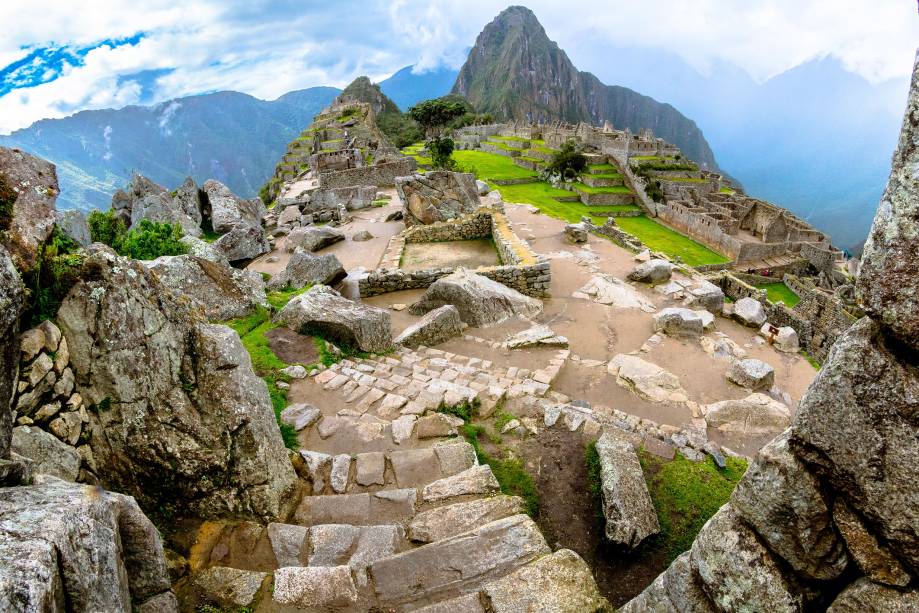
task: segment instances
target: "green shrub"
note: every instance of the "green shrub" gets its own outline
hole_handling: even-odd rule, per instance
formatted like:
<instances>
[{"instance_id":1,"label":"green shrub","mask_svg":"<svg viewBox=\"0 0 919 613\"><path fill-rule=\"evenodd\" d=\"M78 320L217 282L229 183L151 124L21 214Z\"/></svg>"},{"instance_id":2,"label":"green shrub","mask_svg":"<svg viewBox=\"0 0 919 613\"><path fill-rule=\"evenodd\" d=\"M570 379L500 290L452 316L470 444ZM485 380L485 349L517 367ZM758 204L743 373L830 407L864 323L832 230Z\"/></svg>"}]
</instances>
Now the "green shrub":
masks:
<instances>
[{"instance_id":1,"label":"green shrub","mask_svg":"<svg viewBox=\"0 0 919 613\"><path fill-rule=\"evenodd\" d=\"M455 163L451 156L455 147L454 141L448 137L436 137L429 140L426 145L431 157L433 167L441 169L452 169Z\"/></svg>"},{"instance_id":2,"label":"green shrub","mask_svg":"<svg viewBox=\"0 0 919 613\"><path fill-rule=\"evenodd\" d=\"M140 221L137 228L128 231L117 246L114 246L119 254L138 260L151 260L161 256L168 256L181 255L187 253L187 246L179 240L183 237L183 232L179 224L173 224L154 222L145 219Z\"/></svg>"},{"instance_id":3,"label":"green shrub","mask_svg":"<svg viewBox=\"0 0 919 613\"><path fill-rule=\"evenodd\" d=\"M587 165L587 158L582 152L578 150L574 141L569 139L562 147L559 151L554 154L544 170L544 174L548 176L557 176L565 180L572 180L577 178L585 169Z\"/></svg>"},{"instance_id":4,"label":"green shrub","mask_svg":"<svg viewBox=\"0 0 919 613\"><path fill-rule=\"evenodd\" d=\"M105 244L114 248L120 241L128 230L124 223L114 210L109 210L105 212L94 210L89 215L87 219L90 231L92 241Z\"/></svg>"},{"instance_id":5,"label":"green shrub","mask_svg":"<svg viewBox=\"0 0 919 613\"><path fill-rule=\"evenodd\" d=\"M55 227L50 238L39 250L37 260L32 269L23 274L23 279L28 290L23 320L30 326L34 326L55 316L64 298L74 284L78 281L83 262L83 256L78 253L79 245Z\"/></svg>"},{"instance_id":6,"label":"green shrub","mask_svg":"<svg viewBox=\"0 0 919 613\"><path fill-rule=\"evenodd\" d=\"M14 205L18 195L12 188L7 185L4 177L0 174L0 231L5 230L9 227L13 216Z\"/></svg>"}]
</instances>

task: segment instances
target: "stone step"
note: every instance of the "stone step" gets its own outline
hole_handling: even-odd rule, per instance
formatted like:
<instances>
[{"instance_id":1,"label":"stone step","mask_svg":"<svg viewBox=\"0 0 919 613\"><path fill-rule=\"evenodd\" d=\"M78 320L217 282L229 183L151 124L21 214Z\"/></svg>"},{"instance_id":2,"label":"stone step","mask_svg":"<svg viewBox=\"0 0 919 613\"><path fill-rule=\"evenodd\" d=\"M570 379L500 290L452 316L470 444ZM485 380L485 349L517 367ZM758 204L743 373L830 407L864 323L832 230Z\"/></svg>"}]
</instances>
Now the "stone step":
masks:
<instances>
[{"instance_id":1,"label":"stone step","mask_svg":"<svg viewBox=\"0 0 919 613\"><path fill-rule=\"evenodd\" d=\"M417 488L464 471L476 465L475 449L466 441L451 439L426 448L333 455L311 450L301 450L300 454L306 465L306 471L312 486L312 495L370 492L392 488Z\"/></svg>"},{"instance_id":2,"label":"stone step","mask_svg":"<svg viewBox=\"0 0 919 613\"><path fill-rule=\"evenodd\" d=\"M305 496L295 512L294 519L297 524L303 526L310 526L322 524L348 524L362 526L388 523L404 525L414 517L417 497L417 490L413 488L383 490L372 493L368 492L353 494Z\"/></svg>"},{"instance_id":3,"label":"stone step","mask_svg":"<svg viewBox=\"0 0 919 613\"><path fill-rule=\"evenodd\" d=\"M526 515L516 515L488 523L473 530L374 562L369 568L376 596L381 604L390 606L411 603L415 606L431 604L478 590L482 584L497 579L537 558L551 552L534 521Z\"/></svg>"},{"instance_id":4,"label":"stone step","mask_svg":"<svg viewBox=\"0 0 919 613\"><path fill-rule=\"evenodd\" d=\"M446 505L418 513L409 525L409 537L412 541L426 543L444 540L475 528L480 525L524 512L524 504L522 499L515 496L498 495L492 497L482 498Z\"/></svg>"}]
</instances>

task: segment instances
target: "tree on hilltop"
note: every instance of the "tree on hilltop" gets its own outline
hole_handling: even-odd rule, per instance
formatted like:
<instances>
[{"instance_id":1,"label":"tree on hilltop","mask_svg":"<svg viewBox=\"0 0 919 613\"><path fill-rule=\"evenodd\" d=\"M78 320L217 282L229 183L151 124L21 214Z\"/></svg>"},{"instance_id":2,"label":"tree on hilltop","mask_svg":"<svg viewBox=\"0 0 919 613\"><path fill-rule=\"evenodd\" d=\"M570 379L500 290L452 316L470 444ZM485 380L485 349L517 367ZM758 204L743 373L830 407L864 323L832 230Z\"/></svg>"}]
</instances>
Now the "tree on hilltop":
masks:
<instances>
[{"instance_id":1,"label":"tree on hilltop","mask_svg":"<svg viewBox=\"0 0 919 613\"><path fill-rule=\"evenodd\" d=\"M427 139L426 147L430 153L433 168L452 168L454 163L451 156L455 146L453 139L443 135L444 130L451 121L464 115L467 111L466 107L458 102L440 99L435 99L422 102L410 108L409 113L410 117L423 127Z\"/></svg>"}]
</instances>

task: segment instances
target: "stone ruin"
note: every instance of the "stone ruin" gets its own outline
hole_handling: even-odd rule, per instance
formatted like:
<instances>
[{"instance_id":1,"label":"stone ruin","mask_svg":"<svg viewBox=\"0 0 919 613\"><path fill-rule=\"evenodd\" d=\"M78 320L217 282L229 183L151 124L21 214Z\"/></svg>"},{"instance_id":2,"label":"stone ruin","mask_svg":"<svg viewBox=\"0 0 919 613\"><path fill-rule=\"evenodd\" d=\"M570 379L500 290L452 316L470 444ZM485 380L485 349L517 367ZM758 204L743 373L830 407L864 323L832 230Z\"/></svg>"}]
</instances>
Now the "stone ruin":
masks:
<instances>
[{"instance_id":1,"label":"stone ruin","mask_svg":"<svg viewBox=\"0 0 919 613\"><path fill-rule=\"evenodd\" d=\"M919 210L919 128L919 60L917 56L906 114L891 173L866 245L857 286L867 316L854 323L835 343L826 362L800 404L792 426L760 451L726 505L704 526L692 545L646 591L620 609L625 612L666 611L720 611L763 610L781 611L824 610L835 612L876 611L912 611L919 608L919 592L915 587L919 564L919 490L915 477L919 446L917 413L919 393L919 240L914 229Z\"/></svg>"}]
</instances>

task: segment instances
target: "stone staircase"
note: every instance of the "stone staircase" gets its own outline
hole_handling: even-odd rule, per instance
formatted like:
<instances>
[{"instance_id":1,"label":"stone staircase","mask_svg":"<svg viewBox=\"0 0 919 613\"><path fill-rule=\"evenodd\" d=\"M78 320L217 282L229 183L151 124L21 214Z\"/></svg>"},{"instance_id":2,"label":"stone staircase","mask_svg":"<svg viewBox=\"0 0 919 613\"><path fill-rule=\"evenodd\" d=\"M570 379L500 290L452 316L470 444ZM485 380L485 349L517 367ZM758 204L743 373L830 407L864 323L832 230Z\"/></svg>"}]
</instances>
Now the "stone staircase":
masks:
<instances>
[{"instance_id":1,"label":"stone staircase","mask_svg":"<svg viewBox=\"0 0 919 613\"><path fill-rule=\"evenodd\" d=\"M200 599L225 607L249 607L254 611L474 611L595 611L606 605L585 562L569 550L552 551L534 521L523 512L524 500L503 494L490 466L478 464L473 446L461 439L451 437L462 420L434 411L437 407L479 400L493 405L507 394L544 396L568 354L556 355L543 370L501 369L486 361L423 347L362 360L344 360L303 383L350 407L315 422L317 449L301 449L302 465L298 467L306 491L287 523L256 524L247 522L199 530L198 553L190 557L193 574L186 589ZM322 425L330 420L339 424L322 437ZM378 420L371 436L365 436L368 419ZM332 446L340 450L347 444L347 452L326 453ZM366 426L349 430L348 424ZM396 423L409 423L407 431Z\"/></svg>"}]
</instances>

